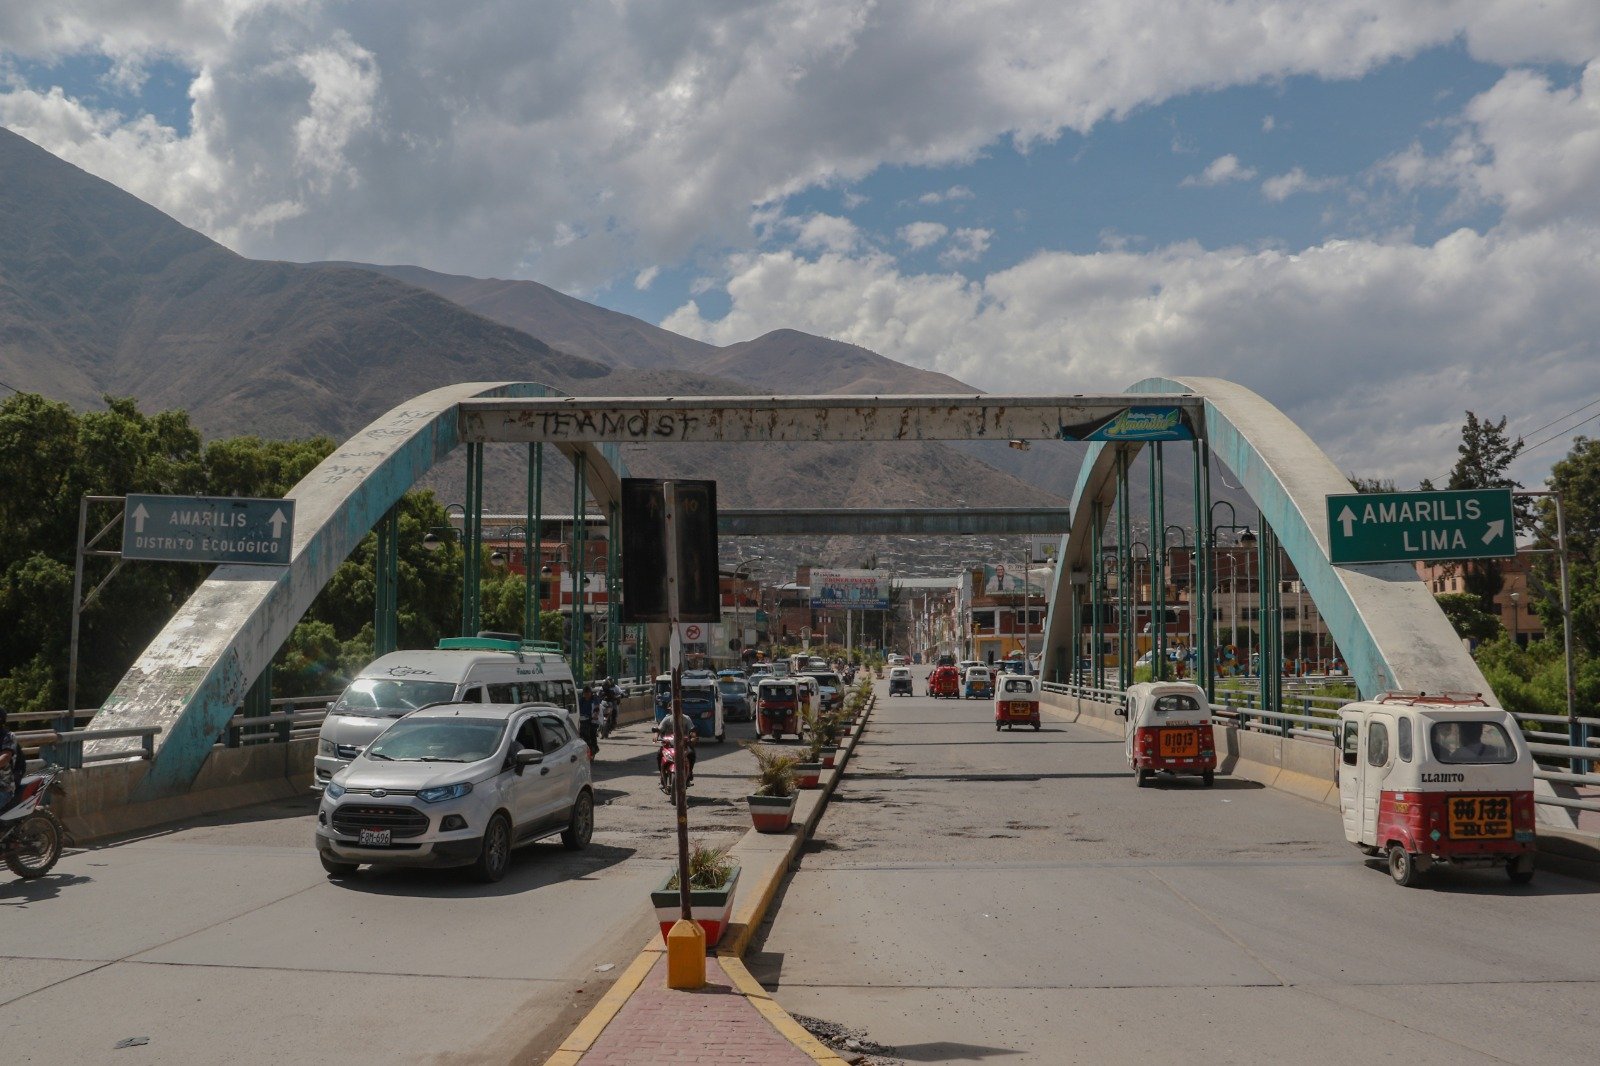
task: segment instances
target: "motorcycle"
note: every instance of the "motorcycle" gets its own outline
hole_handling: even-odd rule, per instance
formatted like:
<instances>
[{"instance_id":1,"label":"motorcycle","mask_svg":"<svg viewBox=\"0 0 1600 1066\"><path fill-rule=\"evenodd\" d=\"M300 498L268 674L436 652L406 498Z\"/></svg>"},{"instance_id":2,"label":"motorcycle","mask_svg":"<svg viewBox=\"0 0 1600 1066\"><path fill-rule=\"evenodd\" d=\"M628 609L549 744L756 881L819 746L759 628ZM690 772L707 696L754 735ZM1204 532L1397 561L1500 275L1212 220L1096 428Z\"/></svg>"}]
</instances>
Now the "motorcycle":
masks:
<instances>
[{"instance_id":1,"label":"motorcycle","mask_svg":"<svg viewBox=\"0 0 1600 1066\"><path fill-rule=\"evenodd\" d=\"M59 767L50 766L41 773L24 778L16 796L0 814L0 857L17 876L26 879L35 879L48 873L59 860L66 838L66 830L48 807L49 798L62 771Z\"/></svg>"},{"instance_id":2,"label":"motorcycle","mask_svg":"<svg viewBox=\"0 0 1600 1066\"><path fill-rule=\"evenodd\" d=\"M600 734L602 738L609 738L611 732L617 728L618 708L619 701L609 697L602 700L600 704Z\"/></svg>"},{"instance_id":3,"label":"motorcycle","mask_svg":"<svg viewBox=\"0 0 1600 1066\"><path fill-rule=\"evenodd\" d=\"M673 783L675 775L678 755L671 730L664 730L660 737L658 755L658 769L661 790L669 797L673 795ZM694 765L693 750L691 745L685 776L685 789L692 785L694 773Z\"/></svg>"}]
</instances>

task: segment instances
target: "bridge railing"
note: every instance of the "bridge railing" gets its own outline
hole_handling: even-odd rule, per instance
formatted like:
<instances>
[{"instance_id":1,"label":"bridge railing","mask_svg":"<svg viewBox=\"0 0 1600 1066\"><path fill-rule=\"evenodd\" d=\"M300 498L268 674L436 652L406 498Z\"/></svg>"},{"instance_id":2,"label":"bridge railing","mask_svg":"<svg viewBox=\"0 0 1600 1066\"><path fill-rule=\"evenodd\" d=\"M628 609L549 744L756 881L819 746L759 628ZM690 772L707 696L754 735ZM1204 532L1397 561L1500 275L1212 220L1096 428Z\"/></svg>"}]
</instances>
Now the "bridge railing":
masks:
<instances>
[{"instance_id":1,"label":"bridge railing","mask_svg":"<svg viewBox=\"0 0 1600 1066\"><path fill-rule=\"evenodd\" d=\"M154 739L161 731L157 725L93 731L78 729L44 729L16 730L15 734L23 751L28 770L36 770L48 763L77 768L93 763L138 758L148 761L154 758ZM82 744L89 740L138 738L142 742L139 752L126 751L97 755L83 755Z\"/></svg>"},{"instance_id":2,"label":"bridge railing","mask_svg":"<svg viewBox=\"0 0 1600 1066\"><path fill-rule=\"evenodd\" d=\"M1356 700L1336 697L1300 696L1294 698L1295 711L1273 710L1260 707L1257 692L1225 692L1223 702L1210 704L1212 723L1282 737L1334 744L1338 708ZM1574 746L1569 743L1568 719L1561 715L1513 713L1536 760L1535 777L1548 782L1587 789L1600 789L1600 736L1595 736L1600 717L1579 717L1578 722L1588 727L1587 746ZM1048 692L1125 706L1124 690L1044 681L1041 687ZM1557 794L1536 796L1536 803L1573 810L1600 811L1600 799Z\"/></svg>"}]
</instances>

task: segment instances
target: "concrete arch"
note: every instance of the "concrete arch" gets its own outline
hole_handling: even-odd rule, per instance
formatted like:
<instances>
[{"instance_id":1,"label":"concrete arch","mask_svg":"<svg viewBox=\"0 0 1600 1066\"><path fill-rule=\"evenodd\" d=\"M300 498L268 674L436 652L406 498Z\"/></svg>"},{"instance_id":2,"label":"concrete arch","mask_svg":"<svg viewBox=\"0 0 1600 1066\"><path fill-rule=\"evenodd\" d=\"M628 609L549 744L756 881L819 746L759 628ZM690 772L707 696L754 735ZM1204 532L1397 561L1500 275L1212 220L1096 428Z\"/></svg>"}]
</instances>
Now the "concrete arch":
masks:
<instances>
[{"instance_id":1,"label":"concrete arch","mask_svg":"<svg viewBox=\"0 0 1600 1066\"><path fill-rule=\"evenodd\" d=\"M1215 456L1231 469L1278 537L1338 644L1363 697L1391 689L1492 691L1426 586L1408 563L1334 567L1329 561L1324 497L1351 491L1349 481L1307 435L1276 407L1245 387L1215 378L1148 378L1133 386L1130 393L1190 393L1204 398L1200 430ZM1058 651L1071 655L1075 627L1068 618L1069 580L1087 581L1091 569L1091 527L1096 503L1109 515L1116 491L1116 463L1119 452L1133 457L1142 444L1093 444L1085 460L1073 498L1071 531L1062 538L1046 627L1046 673L1052 672Z\"/></svg>"},{"instance_id":2,"label":"concrete arch","mask_svg":"<svg viewBox=\"0 0 1600 1066\"><path fill-rule=\"evenodd\" d=\"M555 391L536 383L463 383L428 392L396 407L351 437L286 495L297 503L291 563L281 567L220 565L179 610L135 662L88 725L89 730L159 725L155 757L136 799L151 799L183 791L200 771L218 735L326 582L380 519L420 477L462 443L458 403L471 398L546 396ZM617 445L575 444L560 449L570 460L582 455L591 471L591 492L607 512L620 498L620 477L625 475ZM90 742L85 751L96 755L134 749L136 742L115 739Z\"/></svg>"}]
</instances>

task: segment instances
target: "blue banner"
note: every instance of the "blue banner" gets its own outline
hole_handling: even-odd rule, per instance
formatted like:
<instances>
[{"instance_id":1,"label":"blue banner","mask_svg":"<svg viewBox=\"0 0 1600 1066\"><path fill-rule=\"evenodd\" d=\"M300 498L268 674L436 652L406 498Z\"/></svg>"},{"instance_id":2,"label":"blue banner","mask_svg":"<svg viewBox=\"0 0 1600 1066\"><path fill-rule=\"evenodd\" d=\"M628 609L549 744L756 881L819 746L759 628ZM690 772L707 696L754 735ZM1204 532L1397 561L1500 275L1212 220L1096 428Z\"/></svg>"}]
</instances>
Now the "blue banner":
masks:
<instances>
[{"instance_id":1,"label":"blue banner","mask_svg":"<svg viewBox=\"0 0 1600 1066\"><path fill-rule=\"evenodd\" d=\"M1127 408L1108 418L1070 426L1062 425L1059 430L1059 439L1066 441L1142 442L1157 441L1181 441L1194 439L1193 430L1185 410L1177 407L1136 406Z\"/></svg>"}]
</instances>

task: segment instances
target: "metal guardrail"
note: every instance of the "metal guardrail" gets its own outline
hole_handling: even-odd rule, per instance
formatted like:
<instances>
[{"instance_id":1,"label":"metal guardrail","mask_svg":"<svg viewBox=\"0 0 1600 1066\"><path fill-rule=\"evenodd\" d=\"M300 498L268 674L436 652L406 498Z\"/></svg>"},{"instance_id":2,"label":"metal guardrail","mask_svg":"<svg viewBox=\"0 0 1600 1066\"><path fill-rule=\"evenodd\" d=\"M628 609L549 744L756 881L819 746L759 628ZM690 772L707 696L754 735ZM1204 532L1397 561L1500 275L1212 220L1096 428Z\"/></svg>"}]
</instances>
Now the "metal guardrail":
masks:
<instances>
[{"instance_id":1,"label":"metal guardrail","mask_svg":"<svg viewBox=\"0 0 1600 1066\"><path fill-rule=\"evenodd\" d=\"M1256 693L1230 694L1223 704L1211 704L1212 723L1284 737L1334 744L1338 708L1356 700L1305 696L1295 697L1304 713L1268 710L1258 706ZM1600 772L1576 773L1578 764L1600 765L1600 736L1588 736L1586 747L1572 746L1565 730L1569 719L1561 715L1513 714L1536 761L1535 777L1553 783L1600 788ZM1045 681L1040 686L1045 691L1121 705L1126 701L1123 690ZM1553 796L1536 798L1536 803L1573 810L1600 811L1600 800ZM1579 717L1579 723L1591 727L1600 726L1600 718ZM1539 724L1561 724L1561 734L1538 729ZM1546 764L1553 760L1566 760L1565 771Z\"/></svg>"},{"instance_id":2,"label":"metal guardrail","mask_svg":"<svg viewBox=\"0 0 1600 1066\"><path fill-rule=\"evenodd\" d=\"M19 731L15 734L26 758L31 754L29 770L36 769L47 763L78 768L90 763L122 760L130 758L154 759L154 737L162 731L157 725L91 731L79 729L63 730L56 729ZM141 740L140 750L136 752L123 751L106 754L83 755L82 744L91 740L136 738Z\"/></svg>"}]
</instances>

